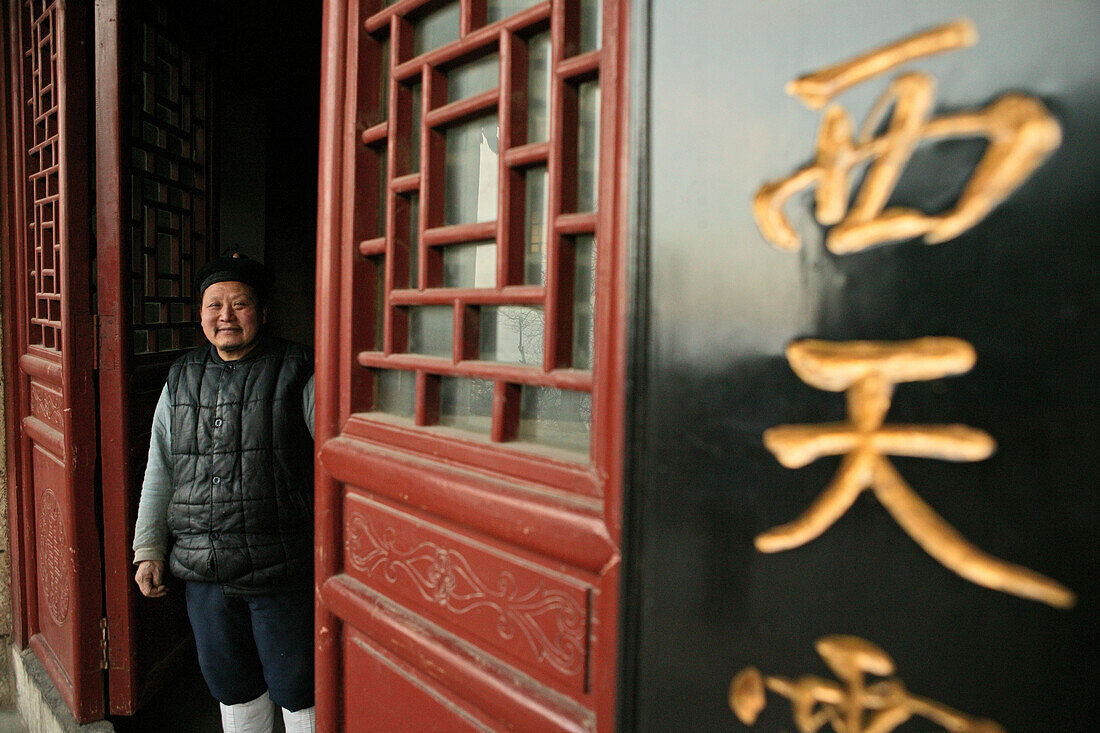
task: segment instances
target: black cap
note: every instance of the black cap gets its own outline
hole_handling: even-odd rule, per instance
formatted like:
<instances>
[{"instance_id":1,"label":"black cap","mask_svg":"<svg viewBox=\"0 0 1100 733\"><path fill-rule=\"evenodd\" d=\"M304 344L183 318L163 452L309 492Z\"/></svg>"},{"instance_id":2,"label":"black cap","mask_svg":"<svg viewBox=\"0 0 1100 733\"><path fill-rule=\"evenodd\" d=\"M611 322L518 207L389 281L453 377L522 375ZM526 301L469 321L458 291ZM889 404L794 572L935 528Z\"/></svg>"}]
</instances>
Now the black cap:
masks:
<instances>
[{"instance_id":1,"label":"black cap","mask_svg":"<svg viewBox=\"0 0 1100 733\"><path fill-rule=\"evenodd\" d=\"M260 301L265 300L274 281L271 271L262 263L240 253L235 252L217 258L206 263L198 272L197 279L199 284L197 293L200 299L207 288L211 285L219 282L232 281L241 282L252 287Z\"/></svg>"}]
</instances>

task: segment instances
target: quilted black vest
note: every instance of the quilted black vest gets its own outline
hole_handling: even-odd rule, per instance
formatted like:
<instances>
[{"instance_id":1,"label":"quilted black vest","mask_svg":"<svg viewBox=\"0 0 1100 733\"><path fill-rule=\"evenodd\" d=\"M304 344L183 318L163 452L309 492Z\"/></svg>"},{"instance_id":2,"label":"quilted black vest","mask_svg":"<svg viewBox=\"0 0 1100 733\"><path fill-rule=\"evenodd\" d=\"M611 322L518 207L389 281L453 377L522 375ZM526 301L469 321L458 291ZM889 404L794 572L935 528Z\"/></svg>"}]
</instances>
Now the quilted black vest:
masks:
<instances>
[{"instance_id":1,"label":"quilted black vest","mask_svg":"<svg viewBox=\"0 0 1100 733\"><path fill-rule=\"evenodd\" d=\"M174 543L170 556L171 573L183 579L219 583L229 592L241 594L269 592L311 583L313 550L312 531L313 442L303 415L302 390L312 373L312 357L305 347L268 336L249 353L237 361L222 361L212 346L196 348L171 365L167 385L171 408L171 438L170 453L173 493L167 516Z\"/></svg>"}]
</instances>

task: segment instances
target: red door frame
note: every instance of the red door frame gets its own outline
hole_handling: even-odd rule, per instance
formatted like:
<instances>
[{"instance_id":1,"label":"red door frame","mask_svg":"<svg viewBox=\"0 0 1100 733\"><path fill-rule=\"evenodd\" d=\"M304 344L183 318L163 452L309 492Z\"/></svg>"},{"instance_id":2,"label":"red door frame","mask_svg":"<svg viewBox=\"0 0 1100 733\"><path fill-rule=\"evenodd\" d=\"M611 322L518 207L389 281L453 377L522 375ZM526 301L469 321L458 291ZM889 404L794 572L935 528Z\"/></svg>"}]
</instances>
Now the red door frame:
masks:
<instances>
[{"instance_id":1,"label":"red door frame","mask_svg":"<svg viewBox=\"0 0 1100 733\"><path fill-rule=\"evenodd\" d=\"M597 333L603 335L602 359L589 382L577 382L592 390L593 412L601 417L593 436L591 474L470 443L456 445L420 433L377 425L349 413L347 393L364 361L355 357L364 326L352 311L350 290L360 266L353 250L377 252L380 242L355 242L356 145L375 133L357 126L357 111L345 102L359 83L360 3L329 0L324 11L319 177L316 443L319 459L316 477L317 719L319 729L338 731L352 722L341 719L344 666L344 621L408 647L405 652L428 660L467 698L483 703L499 695L497 712L509 719L523 719L530 702L488 674L471 671L472 663L437 638L417 638L386 605L368 601L342 571L345 555L343 481L362 486L363 461L407 492L400 500L458 522L460 516L485 530L494 521L514 524L516 544L532 543L603 580L593 598L599 628L592 631L592 643L601 649L589 676L590 702L598 731L615 730L619 563L621 534L626 304L625 247L627 232L624 196L628 179L627 52L629 2L605 2L603 64L599 68L601 96L600 208L595 225L611 255L598 264ZM439 458L522 474L555 485L588 486L603 507L595 514L562 512L538 530L535 541L521 535L541 521L547 508L518 500L506 507L490 488L478 497L478 488L463 488L430 462ZM555 0L530 9L531 17L542 13L561 22L567 4ZM449 506L441 495L452 490L468 492L466 507ZM545 709L527 716L528 725L548 725L554 714ZM582 215L561 216L560 227L591 226ZM591 56L578 58L566 74L598 62ZM431 366L427 360L402 355L406 367ZM567 715L557 721L565 728L589 724ZM463 27L469 27L471 4L462 1ZM518 377L503 366L496 371L501 382ZM418 3L404 2L385 11L398 14ZM425 420L422 402L418 402L417 421ZM403 452L385 455L388 446L399 446ZM496 525L497 537L510 534ZM420 492L416 484L434 486ZM581 542L563 551L562 544Z\"/></svg>"},{"instance_id":2,"label":"red door frame","mask_svg":"<svg viewBox=\"0 0 1100 733\"><path fill-rule=\"evenodd\" d=\"M105 615L109 626L110 691L112 712L130 712L138 682L133 661L131 630L135 624L135 602L128 542L133 530L130 518L135 512L131 476L129 391L128 376L131 370L130 267L129 246L124 246L129 223L124 207L129 191L122 143L128 106L121 75L125 66L120 54L125 28L120 21L118 1L104 0L95 4L95 79L97 280L100 361L99 368L102 499L103 505Z\"/></svg>"},{"instance_id":3,"label":"red door frame","mask_svg":"<svg viewBox=\"0 0 1100 733\"><path fill-rule=\"evenodd\" d=\"M169 272L180 279L180 295L191 300L191 275L209 255L214 237L210 121L213 103L207 59L191 67L190 79L179 79L174 86L181 98L199 82L207 89L202 114L191 108L192 122L200 119L207 140L204 151L172 158L172 163L199 167L205 197L182 217L205 224L168 236L177 236L172 263L148 261L162 227L156 217L164 211L139 187L151 177L153 153L140 146L152 144L133 133L136 123L169 126L141 106L152 103L134 99L137 74L148 72L160 49L142 47L142 32L157 12L130 0L100 0L95 3L95 92L99 385L98 409L101 456L105 614L108 624L108 701L110 713L133 714L190 649L190 632L180 593L161 599L142 599L133 582L132 542L141 482L134 469L142 464L147 446L140 438L151 422L152 406L164 382L169 364L181 353L182 343L159 352L148 322L135 323L135 317L147 318L143 307L160 277ZM184 308L183 317L162 311L155 322L172 333L191 323ZM168 12L167 24L177 23L183 38L194 38L195 25L206 27L205 20L182 19ZM152 98L182 107L180 101L150 80L155 89L141 88ZM135 354L134 329L147 329L146 353ZM167 188L188 188L170 175L156 180ZM144 167L132 162L131 150L141 149ZM160 158L172 157L161 143L153 149ZM193 3L192 8L203 19L205 3ZM194 55L197 49L180 47L176 52Z\"/></svg>"},{"instance_id":4,"label":"red door frame","mask_svg":"<svg viewBox=\"0 0 1100 733\"><path fill-rule=\"evenodd\" d=\"M27 23L22 2L13 0L6 7L7 55L4 61L11 113L5 128L6 165L3 173L10 206L5 213L6 245L4 289L5 349L9 413L7 420L13 549L12 582L16 604L15 640L31 647L79 722L103 718L103 689L100 624L102 603L99 543L95 505L96 453L93 322L90 297L89 164L85 4L45 6L43 16L52 14L41 35L56 51L58 63L39 98L48 109L37 119L30 119L25 102L24 81L29 78L21 33ZM44 348L31 344L26 233L30 230L25 132L38 122L46 125L48 141L51 121L56 125L56 156L35 152L42 167L35 179L48 187L56 179L55 208L51 217L37 220L62 245L55 261L35 266L40 277L39 292L55 292L42 283L52 276L58 305L42 327ZM30 57L41 57L41 46Z\"/></svg>"}]
</instances>

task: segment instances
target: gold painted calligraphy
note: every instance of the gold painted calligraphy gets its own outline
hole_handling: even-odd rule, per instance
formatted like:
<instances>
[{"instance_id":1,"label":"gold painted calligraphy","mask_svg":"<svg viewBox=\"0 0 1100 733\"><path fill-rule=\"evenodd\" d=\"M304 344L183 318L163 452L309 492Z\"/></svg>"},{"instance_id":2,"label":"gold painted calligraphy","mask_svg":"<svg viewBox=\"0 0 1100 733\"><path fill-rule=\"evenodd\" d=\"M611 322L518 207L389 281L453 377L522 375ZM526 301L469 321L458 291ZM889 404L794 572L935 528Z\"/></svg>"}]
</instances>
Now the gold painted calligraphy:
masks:
<instances>
[{"instance_id":1,"label":"gold painted calligraphy","mask_svg":"<svg viewBox=\"0 0 1100 733\"><path fill-rule=\"evenodd\" d=\"M818 133L814 161L788 178L764 184L754 197L753 212L763 236L779 248L797 250L801 242L782 209L794 194L815 186L815 216L819 223L832 227L826 238L827 249L840 255L883 243L921 236L927 244L941 243L956 237L979 222L1018 187L1061 143L1060 125L1037 98L1020 94L1005 94L980 111L932 116L935 79L926 73L907 72L895 77L873 107L857 135L850 114L837 103L827 108ZM905 166L919 144L930 139L984 136L989 144L953 208L940 214L927 214L913 208L887 205ZM790 82L786 90L804 101L812 109L819 109L844 90L915 59L974 45L978 36L971 22L964 19L924 32ZM852 204L848 209L850 181L857 167L867 164L866 177Z\"/></svg>"},{"instance_id":2,"label":"gold painted calligraphy","mask_svg":"<svg viewBox=\"0 0 1100 733\"><path fill-rule=\"evenodd\" d=\"M996 442L986 432L963 425L884 425L896 383L923 381L968 372L977 359L972 345L956 338L933 337L901 342L831 342L807 339L789 344L786 354L793 371L806 383L823 390L846 393L850 420L842 423L776 426L764 432L763 442L785 468L800 468L825 455L844 455L838 472L826 489L798 519L757 536L755 546L766 554L796 548L818 537L846 512L864 490L870 489L907 534L937 561L967 580L986 587L1067 609L1075 603L1075 595L1061 584L1027 568L992 557L971 544L916 494L885 456L892 455L974 462L991 456Z\"/></svg>"},{"instance_id":3,"label":"gold painted calligraphy","mask_svg":"<svg viewBox=\"0 0 1100 733\"><path fill-rule=\"evenodd\" d=\"M794 679L763 674L754 667L745 668L733 679L729 693L729 705L743 724L752 725L766 706L768 689L790 700L795 723L801 733L815 733L828 725L837 733L890 733L914 717L924 718L954 733L1005 733L1005 729L995 722L966 715L938 702L909 693L901 680L894 677L895 663L885 652L870 642L853 636L833 635L818 639L815 648L840 682L809 675ZM889 678L876 681L868 681L868 675Z\"/></svg>"}]
</instances>

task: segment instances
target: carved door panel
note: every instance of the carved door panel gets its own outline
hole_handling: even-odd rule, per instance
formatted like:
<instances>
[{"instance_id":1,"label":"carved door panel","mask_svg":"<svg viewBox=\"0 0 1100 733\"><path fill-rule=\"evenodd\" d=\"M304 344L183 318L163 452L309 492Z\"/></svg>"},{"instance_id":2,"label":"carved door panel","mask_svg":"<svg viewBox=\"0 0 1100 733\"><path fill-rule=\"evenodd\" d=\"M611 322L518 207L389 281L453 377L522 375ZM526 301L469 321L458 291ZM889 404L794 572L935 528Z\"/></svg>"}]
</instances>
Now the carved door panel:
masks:
<instances>
[{"instance_id":1,"label":"carved door panel","mask_svg":"<svg viewBox=\"0 0 1100 733\"><path fill-rule=\"evenodd\" d=\"M326 730L614 730L619 566L623 299L621 201L623 6L620 2L333 2L325 3L317 308L317 608L318 728Z\"/></svg>"},{"instance_id":2,"label":"carved door panel","mask_svg":"<svg viewBox=\"0 0 1100 733\"><path fill-rule=\"evenodd\" d=\"M21 631L78 721L100 719L103 710L100 557L95 501L96 456L93 319L90 283L89 166L85 4L29 0L8 6L13 167L11 292L15 332L8 335L18 356L18 370L7 386L13 391L18 443L15 453L19 495L14 498L22 524L15 560L22 599Z\"/></svg>"},{"instance_id":3,"label":"carved door panel","mask_svg":"<svg viewBox=\"0 0 1100 733\"><path fill-rule=\"evenodd\" d=\"M107 1L96 4L96 84L99 377L104 533L104 569L109 652L108 696L110 713L131 714L157 689L187 647L189 629L181 586L173 586L165 599L142 598L134 583L131 546L153 412L170 363L198 340L193 277L212 249L211 207L209 29L204 17L205 3Z\"/></svg>"}]
</instances>

